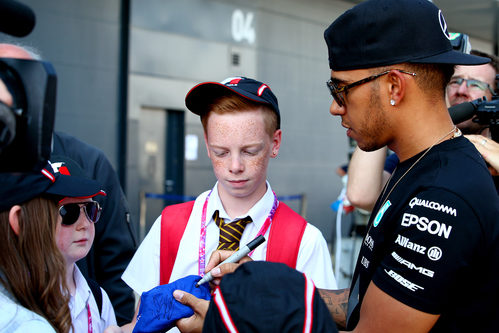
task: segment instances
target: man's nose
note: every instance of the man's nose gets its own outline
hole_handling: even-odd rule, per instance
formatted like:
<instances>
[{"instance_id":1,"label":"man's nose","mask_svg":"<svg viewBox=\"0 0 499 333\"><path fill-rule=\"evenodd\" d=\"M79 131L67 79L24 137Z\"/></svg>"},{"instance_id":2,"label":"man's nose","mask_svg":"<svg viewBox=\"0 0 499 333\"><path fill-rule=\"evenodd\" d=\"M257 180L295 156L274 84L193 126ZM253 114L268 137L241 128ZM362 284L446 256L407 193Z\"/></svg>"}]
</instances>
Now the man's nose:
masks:
<instances>
[{"instance_id":1,"label":"man's nose","mask_svg":"<svg viewBox=\"0 0 499 333\"><path fill-rule=\"evenodd\" d=\"M334 116L340 116L344 114L345 112L345 107L343 106L341 106L333 99L331 103L330 109L330 113Z\"/></svg>"},{"instance_id":2,"label":"man's nose","mask_svg":"<svg viewBox=\"0 0 499 333\"><path fill-rule=\"evenodd\" d=\"M467 81L463 80L461 84L459 85L457 90L459 94L463 95L467 95L468 93Z\"/></svg>"}]
</instances>

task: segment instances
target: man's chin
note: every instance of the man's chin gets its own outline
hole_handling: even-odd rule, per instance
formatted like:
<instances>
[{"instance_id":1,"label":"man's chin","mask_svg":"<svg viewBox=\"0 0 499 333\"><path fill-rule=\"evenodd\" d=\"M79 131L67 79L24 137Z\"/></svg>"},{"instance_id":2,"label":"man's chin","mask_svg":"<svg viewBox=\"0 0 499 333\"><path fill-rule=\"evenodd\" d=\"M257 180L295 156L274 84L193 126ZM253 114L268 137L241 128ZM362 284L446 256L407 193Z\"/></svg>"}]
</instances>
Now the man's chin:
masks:
<instances>
[{"instance_id":1,"label":"man's chin","mask_svg":"<svg viewBox=\"0 0 499 333\"><path fill-rule=\"evenodd\" d=\"M366 152L370 152L375 151L385 146L381 146L375 145L372 143L357 142L358 147L363 151Z\"/></svg>"},{"instance_id":2,"label":"man's chin","mask_svg":"<svg viewBox=\"0 0 499 333\"><path fill-rule=\"evenodd\" d=\"M467 102L470 102L471 100L467 98L456 98L458 99L454 99L451 103L449 100L449 104L451 105L451 107Z\"/></svg>"}]
</instances>

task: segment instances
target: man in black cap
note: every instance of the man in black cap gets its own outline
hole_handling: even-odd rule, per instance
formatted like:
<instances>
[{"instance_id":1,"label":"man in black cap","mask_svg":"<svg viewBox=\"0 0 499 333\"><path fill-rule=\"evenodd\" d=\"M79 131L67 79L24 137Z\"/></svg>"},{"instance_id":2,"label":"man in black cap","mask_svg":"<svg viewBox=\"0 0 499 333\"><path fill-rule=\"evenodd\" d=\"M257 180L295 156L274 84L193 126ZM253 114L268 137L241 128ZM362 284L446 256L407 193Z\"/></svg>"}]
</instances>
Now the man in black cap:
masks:
<instances>
[{"instance_id":1,"label":"man in black cap","mask_svg":"<svg viewBox=\"0 0 499 333\"><path fill-rule=\"evenodd\" d=\"M325 32L325 39L328 46L331 77L327 84L334 99L330 109L331 114L340 116L348 136L356 140L362 150L371 151L387 146L398 155L400 162L377 201L368 225L368 231L360 251L345 310L347 329L372 332L475 331L497 331L498 296L497 269L499 262L499 199L482 158L470 142L464 138L452 123L444 99L445 89L456 64L477 66L489 60L453 51L442 12L428 0L370 0L356 6L335 20ZM337 301L339 291L322 291L322 295L332 308L342 308Z\"/></svg>"},{"instance_id":2,"label":"man in black cap","mask_svg":"<svg viewBox=\"0 0 499 333\"><path fill-rule=\"evenodd\" d=\"M332 78L326 83L334 99L330 112L341 117L348 136L356 140L362 150L371 151L386 145L396 153L401 161L379 197L368 225L368 231L361 248L350 290L322 290L321 294L337 324L357 332L404 332L497 331L499 307L499 285L497 281L499 262L499 199L484 161L472 144L464 138L452 123L445 102L445 88L457 64L476 65L487 63L486 59L453 51L444 18L440 10L427 0L370 0L361 3L339 17L325 32ZM175 291L176 299L193 307L197 316L201 318L206 311L204 303L193 298L188 294ZM233 264L219 266L217 277L233 269ZM209 269L225 258L219 254L208 264ZM181 323L194 328L196 321L194 317Z\"/></svg>"}]
</instances>

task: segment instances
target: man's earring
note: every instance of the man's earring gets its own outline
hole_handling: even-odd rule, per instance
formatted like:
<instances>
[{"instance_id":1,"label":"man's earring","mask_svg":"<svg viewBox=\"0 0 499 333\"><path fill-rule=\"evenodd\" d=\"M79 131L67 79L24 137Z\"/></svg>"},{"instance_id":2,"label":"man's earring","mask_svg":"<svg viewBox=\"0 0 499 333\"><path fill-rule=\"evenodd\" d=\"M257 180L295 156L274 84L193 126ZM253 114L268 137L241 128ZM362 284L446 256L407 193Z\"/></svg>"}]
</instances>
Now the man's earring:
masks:
<instances>
[{"instance_id":1,"label":"man's earring","mask_svg":"<svg viewBox=\"0 0 499 333\"><path fill-rule=\"evenodd\" d=\"M395 100L391 99L390 102L391 105L394 106L395 106L396 103Z\"/></svg>"}]
</instances>

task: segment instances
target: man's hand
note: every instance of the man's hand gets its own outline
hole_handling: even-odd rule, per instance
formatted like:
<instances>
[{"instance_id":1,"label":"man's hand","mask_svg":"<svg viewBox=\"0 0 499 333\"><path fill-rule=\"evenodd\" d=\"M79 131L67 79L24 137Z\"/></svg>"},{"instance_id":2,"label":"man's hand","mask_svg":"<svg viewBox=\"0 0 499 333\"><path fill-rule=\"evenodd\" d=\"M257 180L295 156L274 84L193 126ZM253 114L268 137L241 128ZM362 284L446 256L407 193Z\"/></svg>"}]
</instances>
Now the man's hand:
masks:
<instances>
[{"instance_id":1,"label":"man's hand","mask_svg":"<svg viewBox=\"0 0 499 333\"><path fill-rule=\"evenodd\" d=\"M493 170L490 170L493 176L499 175L499 144L491 139L485 137L481 135L465 135L465 137L469 139L487 162L488 162Z\"/></svg>"},{"instance_id":2,"label":"man's hand","mask_svg":"<svg viewBox=\"0 0 499 333\"><path fill-rule=\"evenodd\" d=\"M218 265L234 253L234 251L220 250L216 250L218 251L213 252L205 269L205 272L211 272L214 279L210 282L218 286L222 277L226 274L234 272L237 268L241 264L245 262L252 261L252 259L248 256L243 257L238 263L228 263L215 267Z\"/></svg>"},{"instance_id":3,"label":"man's hand","mask_svg":"<svg viewBox=\"0 0 499 333\"><path fill-rule=\"evenodd\" d=\"M179 302L192 308L194 313L191 317L179 319L176 323L178 329L182 332L202 332L205 317L208 310L209 305L209 301L198 298L186 292L179 290L175 290L173 293L174 298Z\"/></svg>"}]
</instances>

